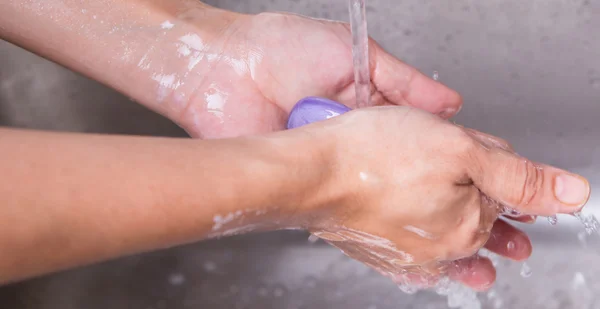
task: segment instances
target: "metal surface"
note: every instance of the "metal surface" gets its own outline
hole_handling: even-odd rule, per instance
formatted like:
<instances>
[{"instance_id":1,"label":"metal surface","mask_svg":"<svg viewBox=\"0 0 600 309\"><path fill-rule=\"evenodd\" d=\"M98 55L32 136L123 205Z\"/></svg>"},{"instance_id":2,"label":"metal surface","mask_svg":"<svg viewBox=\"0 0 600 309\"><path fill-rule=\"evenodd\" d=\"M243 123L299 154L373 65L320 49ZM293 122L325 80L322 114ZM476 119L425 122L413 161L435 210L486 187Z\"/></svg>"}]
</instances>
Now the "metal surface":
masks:
<instances>
[{"instance_id":1,"label":"metal surface","mask_svg":"<svg viewBox=\"0 0 600 309\"><path fill-rule=\"evenodd\" d=\"M522 155L580 173L590 179L594 187L600 185L600 120L600 43L597 32L600 27L600 0L494 0L482 1L368 0L370 34L391 52L426 73L440 72L440 81L456 89L465 97L465 108L455 121L509 139ZM0 288L0 308L17 309L125 309L242 308L268 309L317 308L379 309L386 308L446 308L443 299L426 292L410 296L402 294L394 285L322 243L309 244L304 233L282 232L212 241L118 260ZM185 134L179 128L108 89L8 44L0 42L0 124L20 127L89 132L126 133L176 136ZM544 222L528 229L533 235L535 250L531 263L534 275L527 279L519 277L520 265L500 263L496 294L503 302L503 308L600 308L600 303L593 304L587 298L600 293L599 241L585 249L578 243L576 233L580 229L575 220L560 217L556 228ZM347 20L346 0L277 1L257 0L215 1L210 4L241 11L286 10L317 17ZM495 297L482 295L486 308L494 308ZM594 196L588 208L597 210L598 199Z\"/></svg>"}]
</instances>

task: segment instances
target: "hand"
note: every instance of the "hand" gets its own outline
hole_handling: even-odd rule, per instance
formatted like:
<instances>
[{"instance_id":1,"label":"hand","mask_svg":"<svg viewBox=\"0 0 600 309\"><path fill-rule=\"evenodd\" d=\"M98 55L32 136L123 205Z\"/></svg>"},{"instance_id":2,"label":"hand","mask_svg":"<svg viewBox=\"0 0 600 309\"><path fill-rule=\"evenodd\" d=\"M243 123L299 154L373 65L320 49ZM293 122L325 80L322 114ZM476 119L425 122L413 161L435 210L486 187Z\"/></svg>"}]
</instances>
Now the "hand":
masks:
<instances>
[{"instance_id":1,"label":"hand","mask_svg":"<svg viewBox=\"0 0 600 309\"><path fill-rule=\"evenodd\" d=\"M238 15L216 35L208 36L183 30L177 23L156 49L162 53L150 62L148 58L149 72L160 70L161 74L151 76L159 84L167 84L166 89L159 89L159 93L172 108L167 115L185 129L194 137L213 138L263 133L285 129L288 114L296 102L306 96L319 96L329 98L354 108L355 101L353 66L349 25L338 22L312 19L290 14L263 13L254 16ZM398 105L413 106L448 118L457 113L462 104L460 96L454 91L430 79L386 52L372 40L370 46L373 105ZM178 17L193 25L195 20L202 21L203 14L190 10Z\"/></svg>"},{"instance_id":2,"label":"hand","mask_svg":"<svg viewBox=\"0 0 600 309\"><path fill-rule=\"evenodd\" d=\"M348 255L367 264L400 283L416 282L429 285L442 275L447 275L477 289L488 289L495 279L495 270L487 258L471 258L482 247L514 260L524 260L531 254L531 245L527 236L498 217L507 206L526 215L551 215L578 211L587 201L590 191L587 180L552 167L532 162L513 153L509 145L500 139L454 125L437 117L413 108L399 107L380 107L351 112L325 122L313 124L290 132L307 135L324 144L323 157L330 158L323 169L331 179L322 186L322 193L328 198L318 207L310 210L315 213L306 224L309 230L342 250Z\"/></svg>"}]
</instances>

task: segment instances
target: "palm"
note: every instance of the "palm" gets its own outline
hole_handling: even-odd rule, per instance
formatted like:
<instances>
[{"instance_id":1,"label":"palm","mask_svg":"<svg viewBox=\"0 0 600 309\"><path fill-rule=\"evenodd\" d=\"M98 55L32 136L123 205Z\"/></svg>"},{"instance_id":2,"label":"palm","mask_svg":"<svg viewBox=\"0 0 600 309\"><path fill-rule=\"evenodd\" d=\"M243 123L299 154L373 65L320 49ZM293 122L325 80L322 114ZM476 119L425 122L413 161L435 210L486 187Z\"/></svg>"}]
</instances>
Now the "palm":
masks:
<instances>
[{"instance_id":1,"label":"palm","mask_svg":"<svg viewBox=\"0 0 600 309\"><path fill-rule=\"evenodd\" d=\"M218 47L218 60L212 65L207 79L203 79L200 86L195 89L196 93L178 122L194 137L215 138L265 133L284 129L288 113L296 102L305 96L320 96L329 98L354 107L354 83L350 31L346 24L328 21L310 19L294 15L280 14L260 14L240 23ZM372 43L371 54L373 105L393 104L412 105L437 113L447 110L445 116L452 116L461 105L460 97L453 91L427 78L394 58Z\"/></svg>"}]
</instances>

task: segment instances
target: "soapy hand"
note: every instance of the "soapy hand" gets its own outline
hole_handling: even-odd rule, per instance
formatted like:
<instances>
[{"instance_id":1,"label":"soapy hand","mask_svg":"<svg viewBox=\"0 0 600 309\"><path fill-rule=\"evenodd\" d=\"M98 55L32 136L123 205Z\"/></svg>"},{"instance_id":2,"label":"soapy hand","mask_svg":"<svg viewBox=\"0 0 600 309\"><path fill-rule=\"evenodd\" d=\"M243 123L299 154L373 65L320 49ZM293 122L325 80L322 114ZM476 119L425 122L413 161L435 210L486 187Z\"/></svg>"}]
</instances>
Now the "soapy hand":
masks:
<instances>
[{"instance_id":1,"label":"soapy hand","mask_svg":"<svg viewBox=\"0 0 600 309\"><path fill-rule=\"evenodd\" d=\"M328 167L332 186L324 185L323 191L329 198L312 218L307 227L311 232L401 284L415 284L430 285L442 276L447 275L476 289L488 289L495 280L495 271L491 262L485 258L472 258L483 246L498 254L516 260L525 260L531 254L531 245L527 236L498 217L508 208L529 215L551 215L578 211L587 201L590 191L587 180L556 168L533 162L515 154L507 143L495 137L454 125L433 115L409 107L377 107L372 109L357 110L330 120L300 128L297 132L310 135L316 140L326 141L325 157L334 158Z\"/></svg>"},{"instance_id":2,"label":"soapy hand","mask_svg":"<svg viewBox=\"0 0 600 309\"><path fill-rule=\"evenodd\" d=\"M160 75L153 74L162 100L171 107L164 114L182 126L192 137L215 138L264 133L283 130L290 111L297 101L307 96L325 97L354 108L355 95L350 27L346 23L312 19L291 14L265 13L249 16L240 14L214 36L188 30L195 20L201 22L207 13L201 14L194 10L188 10L177 18L186 21L187 25L176 22L174 27L166 32L166 36L157 48L143 59L141 65L149 64L148 72L160 71ZM370 46L372 76L372 105L398 105L413 106L447 118L458 112L462 103L460 96L454 91L431 79L387 53L372 40Z\"/></svg>"}]
</instances>

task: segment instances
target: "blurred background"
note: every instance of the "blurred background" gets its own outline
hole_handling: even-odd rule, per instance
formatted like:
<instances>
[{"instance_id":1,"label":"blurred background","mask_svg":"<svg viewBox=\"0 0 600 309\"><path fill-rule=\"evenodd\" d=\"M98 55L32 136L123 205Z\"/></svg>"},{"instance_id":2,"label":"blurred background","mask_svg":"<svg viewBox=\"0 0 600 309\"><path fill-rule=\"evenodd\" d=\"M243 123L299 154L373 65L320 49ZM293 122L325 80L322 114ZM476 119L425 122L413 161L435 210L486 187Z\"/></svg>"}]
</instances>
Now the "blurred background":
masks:
<instances>
[{"instance_id":1,"label":"blurred background","mask_svg":"<svg viewBox=\"0 0 600 309\"><path fill-rule=\"evenodd\" d=\"M390 52L428 75L438 70L441 82L459 91L464 96L465 106L455 122L509 139L521 155L582 174L595 186L600 184L600 123L597 119L600 115L600 0L368 0L369 34ZM445 299L427 292L406 296L390 282L321 242L308 243L307 234L299 232L280 232L212 241L131 257L52 275L0 288L0 309L171 309L206 308L307 309L311 308L346 309L410 309L447 308ZM184 132L169 121L147 110L114 91L0 40L0 126L83 132L172 136L185 136ZM485 308L551 308L600 309L600 240L593 236L585 247L576 237L583 227L574 219L559 216L559 224L553 227L543 219L527 229L533 236L535 251L531 261L532 277L520 277L521 264L499 261L499 281L492 292L479 295ZM320 18L348 20L346 0L212 0L206 2L215 6L242 12L288 11ZM587 211L599 214L598 199L593 196Z\"/></svg>"}]
</instances>

